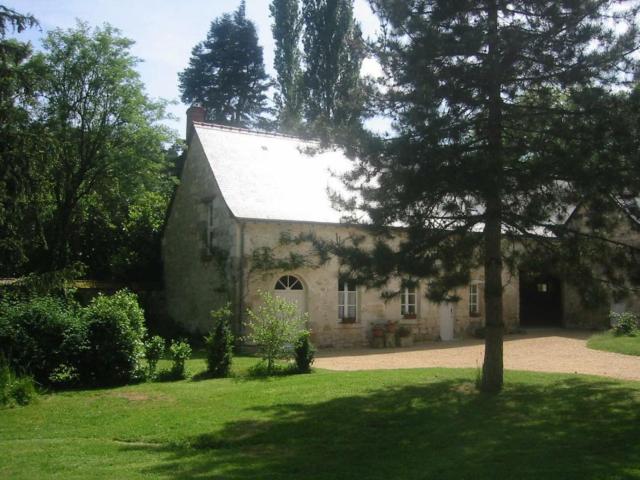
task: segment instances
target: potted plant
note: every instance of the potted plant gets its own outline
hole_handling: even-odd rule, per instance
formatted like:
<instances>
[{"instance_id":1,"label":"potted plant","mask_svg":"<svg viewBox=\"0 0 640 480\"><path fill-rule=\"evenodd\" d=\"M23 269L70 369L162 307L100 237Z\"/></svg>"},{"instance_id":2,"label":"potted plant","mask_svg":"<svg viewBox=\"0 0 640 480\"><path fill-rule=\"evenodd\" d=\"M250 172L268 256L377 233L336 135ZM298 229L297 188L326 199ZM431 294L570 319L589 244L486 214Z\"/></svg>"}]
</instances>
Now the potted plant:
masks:
<instances>
[{"instance_id":1,"label":"potted plant","mask_svg":"<svg viewBox=\"0 0 640 480\"><path fill-rule=\"evenodd\" d=\"M356 323L356 317L345 317L341 319L341 323L344 324L352 324Z\"/></svg>"},{"instance_id":2,"label":"potted plant","mask_svg":"<svg viewBox=\"0 0 640 480\"><path fill-rule=\"evenodd\" d=\"M405 347L413 345L413 339L411 331L409 327L403 325L399 327L397 333L399 345L401 347Z\"/></svg>"},{"instance_id":3,"label":"potted plant","mask_svg":"<svg viewBox=\"0 0 640 480\"><path fill-rule=\"evenodd\" d=\"M398 322L392 321L387 321L386 326L385 328L387 333L395 333L398 325Z\"/></svg>"},{"instance_id":4,"label":"potted plant","mask_svg":"<svg viewBox=\"0 0 640 480\"><path fill-rule=\"evenodd\" d=\"M379 324L374 324L372 327L372 342L371 344L373 348L383 348L385 345L385 329L383 325Z\"/></svg>"},{"instance_id":5,"label":"potted plant","mask_svg":"<svg viewBox=\"0 0 640 480\"><path fill-rule=\"evenodd\" d=\"M372 336L376 338L379 338L384 337L385 330L383 326L379 324L375 324L372 328Z\"/></svg>"},{"instance_id":6,"label":"potted plant","mask_svg":"<svg viewBox=\"0 0 640 480\"><path fill-rule=\"evenodd\" d=\"M404 313L403 315L403 319L415 319L417 318L417 314L415 313Z\"/></svg>"}]
</instances>

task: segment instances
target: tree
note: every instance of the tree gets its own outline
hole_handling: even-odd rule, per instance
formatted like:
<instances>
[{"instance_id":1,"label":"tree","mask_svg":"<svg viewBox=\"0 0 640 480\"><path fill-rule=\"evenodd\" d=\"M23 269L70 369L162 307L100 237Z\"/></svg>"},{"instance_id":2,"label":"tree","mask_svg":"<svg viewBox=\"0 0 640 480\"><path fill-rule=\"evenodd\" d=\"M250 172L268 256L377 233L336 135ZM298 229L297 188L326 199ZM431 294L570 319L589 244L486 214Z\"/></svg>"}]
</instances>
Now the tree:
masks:
<instances>
[{"instance_id":1,"label":"tree","mask_svg":"<svg viewBox=\"0 0 640 480\"><path fill-rule=\"evenodd\" d=\"M214 329L209 335L205 337L205 342L207 369L210 376L217 378L221 378L229 376L233 357L233 348L234 338L230 326L230 321L233 315L230 302L223 307L210 313L215 323Z\"/></svg>"},{"instance_id":2,"label":"tree","mask_svg":"<svg viewBox=\"0 0 640 480\"><path fill-rule=\"evenodd\" d=\"M270 13L274 21L272 31L275 42L275 50L274 67L277 73L278 92L274 98L278 113L278 122L281 128L286 131L296 130L301 121L302 97L302 85L301 56L299 46L302 29L299 0L273 0L270 6Z\"/></svg>"},{"instance_id":3,"label":"tree","mask_svg":"<svg viewBox=\"0 0 640 480\"><path fill-rule=\"evenodd\" d=\"M33 119L30 112L37 99L40 76L40 56L34 56L30 44L5 37L9 31L19 32L39 25L32 15L23 15L0 4L0 271L7 275L15 275L27 261L26 250L28 250L25 239L36 239L40 236L26 226L36 224L27 220L33 219L30 198L33 193L33 178L37 172L30 152L35 142L30 136L28 128Z\"/></svg>"},{"instance_id":4,"label":"tree","mask_svg":"<svg viewBox=\"0 0 640 480\"><path fill-rule=\"evenodd\" d=\"M285 358L290 358L294 353L294 347L302 334L306 331L305 324L308 320L308 314L299 312L296 304L278 296L274 296L267 292L260 292L262 304L254 311L250 309L247 311L249 318L247 325L249 331L248 340L258 346L263 358L267 363L267 372L272 374L275 360Z\"/></svg>"},{"instance_id":5,"label":"tree","mask_svg":"<svg viewBox=\"0 0 640 480\"><path fill-rule=\"evenodd\" d=\"M627 267L639 258L637 249L608 238L612 210L619 199L638 195L637 152L618 140L631 134L606 103L621 100L614 91L625 86L635 65L630 55L637 49L638 33L634 21L638 5L620 0L588 0L557 2L547 0L463 2L436 0L371 0L371 4L382 22L384 35L374 49L385 72L387 90L384 99L398 134L388 141L368 138L359 145L360 163L347 182L362 195L356 208L369 214L377 238L375 246L363 256L360 248L344 246L341 253L353 277L362 283L382 285L391 276L430 279L429 297L441 301L469 281L472 268L484 268L486 320L486 341L481 390L499 392L504 380L502 346L504 327L502 314L503 266L513 271L525 265L538 270L550 266L580 287L585 297L625 281L612 266ZM590 229L577 229L561 221L575 204L585 206L585 223ZM393 235L388 226L400 223L407 227L395 250L387 242Z\"/></svg>"},{"instance_id":6,"label":"tree","mask_svg":"<svg viewBox=\"0 0 640 480\"><path fill-rule=\"evenodd\" d=\"M200 43L193 48L189 66L179 74L179 82L183 103L200 103L207 111L208 120L226 125L243 126L254 126L265 120L261 117L267 112L267 99L266 92L270 85L269 78L264 69L263 50L259 45L254 23L246 18L245 5L244 0L233 14L225 14L213 21L205 41Z\"/></svg>"},{"instance_id":7,"label":"tree","mask_svg":"<svg viewBox=\"0 0 640 480\"><path fill-rule=\"evenodd\" d=\"M303 43L304 51L304 113L306 121L317 126L337 130L359 125L364 103L364 86L360 78L360 68L365 55L365 49L360 28L353 18L353 0L310 0L303 2L302 15L304 27Z\"/></svg>"},{"instance_id":8,"label":"tree","mask_svg":"<svg viewBox=\"0 0 640 480\"><path fill-rule=\"evenodd\" d=\"M38 263L49 271L65 267L74 260L89 261L101 258L107 264L109 253L90 240L105 241L104 248L117 247L124 241L119 235L121 225L127 217L143 217L142 209L151 202L158 206L166 199L171 186L163 144L171 139L170 131L156 122L164 118L164 103L151 101L147 98L135 67L138 61L130 52L132 41L121 36L119 31L108 25L91 30L87 24L79 23L75 29L51 31L43 41L45 56L45 72L42 91L43 99L38 108L40 147L44 161L40 165L42 181L40 187L44 197L39 207L45 227L46 247Z\"/></svg>"}]
</instances>

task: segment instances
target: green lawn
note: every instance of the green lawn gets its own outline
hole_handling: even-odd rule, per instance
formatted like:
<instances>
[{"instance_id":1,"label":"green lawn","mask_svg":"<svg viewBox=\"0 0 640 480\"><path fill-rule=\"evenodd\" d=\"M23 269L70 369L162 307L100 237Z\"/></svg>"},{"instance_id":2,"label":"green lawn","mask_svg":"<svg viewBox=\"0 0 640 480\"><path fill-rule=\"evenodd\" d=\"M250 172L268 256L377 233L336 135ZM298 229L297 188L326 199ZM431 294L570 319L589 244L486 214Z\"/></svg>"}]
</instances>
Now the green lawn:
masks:
<instances>
[{"instance_id":1,"label":"green lawn","mask_svg":"<svg viewBox=\"0 0 640 480\"><path fill-rule=\"evenodd\" d=\"M630 355L640 356L640 335L634 337L626 336L615 336L610 330L593 336L588 340L587 345L590 348L598 350L602 350Z\"/></svg>"},{"instance_id":2,"label":"green lawn","mask_svg":"<svg viewBox=\"0 0 640 480\"><path fill-rule=\"evenodd\" d=\"M179 479L187 478L240 479L493 479L497 478L532 479L614 479L640 478L640 383L572 375L507 372L505 392L497 397L482 396L473 389L474 370L427 369L336 373L323 371L312 374L253 380L240 376L231 379L153 383L110 389L61 393L42 397L36 405L0 411L0 478L14 479L75 478L133 479L152 478ZM238 372L246 371L254 359L242 358L237 361ZM190 370L195 373L203 368L202 359L189 361Z\"/></svg>"}]
</instances>

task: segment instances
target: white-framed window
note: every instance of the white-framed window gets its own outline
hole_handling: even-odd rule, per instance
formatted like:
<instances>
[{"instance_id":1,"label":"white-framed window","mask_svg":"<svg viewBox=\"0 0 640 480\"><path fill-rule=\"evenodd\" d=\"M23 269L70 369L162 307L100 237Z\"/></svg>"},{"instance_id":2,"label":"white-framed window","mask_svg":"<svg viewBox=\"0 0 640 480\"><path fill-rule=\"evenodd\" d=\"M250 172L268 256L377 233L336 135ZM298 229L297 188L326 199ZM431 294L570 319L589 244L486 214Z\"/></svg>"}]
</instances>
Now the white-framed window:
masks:
<instances>
[{"instance_id":1,"label":"white-framed window","mask_svg":"<svg viewBox=\"0 0 640 480\"><path fill-rule=\"evenodd\" d=\"M206 233L207 241L207 248L211 251L215 248L215 239L216 235L215 226L215 214L214 201L213 199L208 202L207 207L207 229Z\"/></svg>"},{"instance_id":2,"label":"white-framed window","mask_svg":"<svg viewBox=\"0 0 640 480\"><path fill-rule=\"evenodd\" d=\"M471 284L469 287L469 311L470 315L479 315L480 311L479 304L479 288L478 284Z\"/></svg>"},{"instance_id":3,"label":"white-framed window","mask_svg":"<svg viewBox=\"0 0 640 480\"><path fill-rule=\"evenodd\" d=\"M303 290L304 288L302 284L298 278L294 276L290 275L286 275L281 277L280 277L276 284L274 288L276 290Z\"/></svg>"},{"instance_id":4,"label":"white-framed window","mask_svg":"<svg viewBox=\"0 0 640 480\"><path fill-rule=\"evenodd\" d=\"M338 318L342 321L347 320L356 321L357 317L357 291L355 283L351 283L341 280L338 283Z\"/></svg>"},{"instance_id":5,"label":"white-framed window","mask_svg":"<svg viewBox=\"0 0 640 480\"><path fill-rule=\"evenodd\" d=\"M415 287L404 287L401 292L401 315L405 316L408 315L417 315L417 296Z\"/></svg>"}]
</instances>

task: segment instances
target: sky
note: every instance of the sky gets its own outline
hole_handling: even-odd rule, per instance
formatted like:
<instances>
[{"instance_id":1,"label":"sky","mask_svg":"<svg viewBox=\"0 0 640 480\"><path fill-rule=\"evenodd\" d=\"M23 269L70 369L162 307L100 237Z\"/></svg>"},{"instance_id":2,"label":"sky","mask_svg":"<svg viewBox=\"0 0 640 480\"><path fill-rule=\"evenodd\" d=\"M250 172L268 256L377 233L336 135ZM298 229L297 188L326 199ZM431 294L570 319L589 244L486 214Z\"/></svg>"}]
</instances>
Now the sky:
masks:
<instances>
[{"instance_id":1,"label":"sky","mask_svg":"<svg viewBox=\"0 0 640 480\"><path fill-rule=\"evenodd\" d=\"M5 0L2 4L19 12L33 14L40 22L40 29L30 29L16 36L24 40L30 40L37 49L40 45L40 40L48 30L58 27L67 28L74 27L78 18L94 26L108 23L121 30L124 36L136 42L131 52L143 62L137 67L150 97L177 101L169 110L176 119L165 122L184 136L186 106L180 102L177 76L188 64L191 50L196 44L205 39L212 20L226 12L235 11L241 0ZM256 25L260 44L264 50L265 65L268 73L273 75L274 42L271 33L271 20L268 9L270 0L246 0L247 15ZM361 24L365 37L375 35L378 23L366 0L355 0L354 15ZM364 73L376 73L376 64L372 61L365 61L363 68Z\"/></svg>"}]
</instances>

